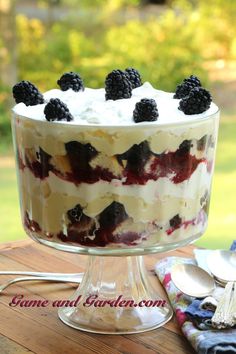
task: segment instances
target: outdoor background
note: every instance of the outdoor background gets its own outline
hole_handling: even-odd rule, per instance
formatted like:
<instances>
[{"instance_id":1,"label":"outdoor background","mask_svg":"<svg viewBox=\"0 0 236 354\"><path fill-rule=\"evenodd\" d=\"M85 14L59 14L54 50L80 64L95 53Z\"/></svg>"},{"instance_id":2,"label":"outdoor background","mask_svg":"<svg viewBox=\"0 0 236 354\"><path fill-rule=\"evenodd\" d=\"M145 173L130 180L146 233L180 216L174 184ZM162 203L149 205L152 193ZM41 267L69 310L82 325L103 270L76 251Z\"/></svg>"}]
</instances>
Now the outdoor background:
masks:
<instances>
[{"instance_id":1,"label":"outdoor background","mask_svg":"<svg viewBox=\"0 0 236 354\"><path fill-rule=\"evenodd\" d=\"M21 226L10 127L10 109L13 104L11 96L11 87L18 81L24 79L33 82L43 91L56 87L56 81L64 71L78 71L85 80L86 86L101 87L108 72L115 68L136 67L141 73L144 81L149 81L159 89L174 91L177 83L192 73L199 76L205 86L212 91L214 100L222 110L214 181L213 186L208 230L197 244L202 246L227 248L236 237L236 25L236 0L204 0L150 1L128 0L54 0L48 1L24 0L0 0L0 241L5 242L26 237Z\"/></svg>"}]
</instances>

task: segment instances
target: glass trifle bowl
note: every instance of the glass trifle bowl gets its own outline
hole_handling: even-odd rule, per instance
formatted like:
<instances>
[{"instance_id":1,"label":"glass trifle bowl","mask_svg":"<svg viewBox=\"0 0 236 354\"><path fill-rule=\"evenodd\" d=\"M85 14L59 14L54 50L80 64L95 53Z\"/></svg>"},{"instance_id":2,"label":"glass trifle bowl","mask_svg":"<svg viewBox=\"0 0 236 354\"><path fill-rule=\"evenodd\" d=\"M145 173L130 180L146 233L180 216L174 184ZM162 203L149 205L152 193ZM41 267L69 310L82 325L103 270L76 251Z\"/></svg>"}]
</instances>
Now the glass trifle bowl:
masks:
<instances>
[{"instance_id":1,"label":"glass trifle bowl","mask_svg":"<svg viewBox=\"0 0 236 354\"><path fill-rule=\"evenodd\" d=\"M146 83L132 91L132 98L105 101L103 89L95 90L87 89L76 92L72 90L51 90L44 94L44 103L26 106L23 102L17 104L14 109L12 125L16 159L22 221L26 233L36 241L59 250L88 255L88 265L79 288L70 300L77 301L76 306L61 308L58 313L63 322L74 328L97 333L136 333L156 328L167 322L172 317L172 310L163 295L159 295L150 283L145 269L142 255L168 251L188 244L199 238L206 231L219 118L218 107L212 103L208 109L200 114L186 115L178 109L179 100L171 94L156 90L150 84ZM159 116L157 120L135 123L129 119L137 103L144 97L149 97L158 103ZM44 116L45 106L55 97L66 103L74 119L69 121L48 121ZM88 299L105 301L88 306ZM144 306L143 300L149 302ZM127 115L129 120L123 119Z\"/></svg>"}]
</instances>

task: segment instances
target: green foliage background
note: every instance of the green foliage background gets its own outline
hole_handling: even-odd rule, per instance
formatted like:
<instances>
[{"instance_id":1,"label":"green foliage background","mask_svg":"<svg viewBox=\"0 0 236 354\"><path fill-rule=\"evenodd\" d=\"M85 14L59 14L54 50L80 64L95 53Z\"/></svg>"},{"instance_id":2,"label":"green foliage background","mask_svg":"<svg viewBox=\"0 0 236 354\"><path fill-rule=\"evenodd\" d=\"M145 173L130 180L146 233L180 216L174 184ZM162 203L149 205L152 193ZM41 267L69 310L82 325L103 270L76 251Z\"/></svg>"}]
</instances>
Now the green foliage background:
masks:
<instances>
[{"instance_id":1,"label":"green foliage background","mask_svg":"<svg viewBox=\"0 0 236 354\"><path fill-rule=\"evenodd\" d=\"M60 3L70 9L67 18L47 24L35 18L30 19L19 13L16 17L18 63L17 61L18 79L27 79L33 82L43 91L54 87L60 74L68 70L78 71L84 79L87 86L98 87L103 85L106 74L114 68L119 67L133 66L140 70L144 79L150 81L156 86L165 90L174 90L177 83L191 73L199 75L204 83L207 84L207 72L204 65L208 60L236 58L236 29L235 25L236 11L236 2L228 0L202 0L194 1L180 0L172 1L167 9L159 14L144 16L145 10L138 7L140 0L111 0L81 1L78 9L78 2L73 0L65 0ZM1 148L9 143L10 126L9 121L9 102L5 97L9 97L10 87L3 86L0 81L0 132ZM0 51L4 49L0 33ZM41 6L46 6L49 1L41 1ZM8 60L7 54L0 59Z\"/></svg>"},{"instance_id":2,"label":"green foliage background","mask_svg":"<svg viewBox=\"0 0 236 354\"><path fill-rule=\"evenodd\" d=\"M236 2L228 0L191 1L183 0L172 1L170 6L159 14L144 16L145 10L138 7L140 0L111 0L81 1L78 9L78 2L73 0L65 0L60 3L70 9L67 18L59 21L53 21L48 25L35 18L30 19L20 14L16 15L17 49L17 65L19 80L26 79L35 83L42 91L55 87L60 74L68 70L78 71L84 79L87 86L98 87L103 85L106 74L116 67L123 68L127 66L133 66L140 70L144 80L150 81L156 86L165 90L174 90L176 85L192 72L200 76L203 82L207 83L207 72L204 65L208 60L236 58L236 28L234 24L236 16ZM0 131L1 149L9 143L10 126L9 119L9 98L10 87L3 86L0 80ZM49 1L40 1L41 6L46 7ZM0 33L0 52L4 49ZM8 60L9 53L2 56L1 60Z\"/></svg>"}]
</instances>

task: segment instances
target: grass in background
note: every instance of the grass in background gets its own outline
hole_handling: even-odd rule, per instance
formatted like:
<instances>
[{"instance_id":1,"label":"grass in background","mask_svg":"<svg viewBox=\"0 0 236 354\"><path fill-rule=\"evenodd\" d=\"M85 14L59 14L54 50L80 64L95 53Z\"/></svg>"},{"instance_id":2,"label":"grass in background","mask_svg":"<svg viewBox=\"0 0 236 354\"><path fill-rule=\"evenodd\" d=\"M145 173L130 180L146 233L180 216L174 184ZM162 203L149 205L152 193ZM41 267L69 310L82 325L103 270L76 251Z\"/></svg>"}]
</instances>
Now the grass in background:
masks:
<instances>
[{"instance_id":1,"label":"grass in background","mask_svg":"<svg viewBox=\"0 0 236 354\"><path fill-rule=\"evenodd\" d=\"M26 236L22 227L20 217L20 212L18 195L15 168L14 161L10 158L0 158L0 216L0 242L5 242L22 239L26 237Z\"/></svg>"},{"instance_id":2,"label":"grass in background","mask_svg":"<svg viewBox=\"0 0 236 354\"><path fill-rule=\"evenodd\" d=\"M222 118L220 125L215 170L213 181L212 193L209 218L209 225L207 231L200 240L196 243L197 245L209 248L229 248L229 246L236 237L236 211L235 213L236 192L236 121L232 119L227 119L226 121Z\"/></svg>"},{"instance_id":3,"label":"grass in background","mask_svg":"<svg viewBox=\"0 0 236 354\"><path fill-rule=\"evenodd\" d=\"M235 211L236 191L236 124L235 120L226 118L227 120L223 119L220 125L216 164L212 192L210 211L209 225L207 230L203 237L195 244L209 248L229 248L229 246L236 237L236 215ZM0 158L0 227L1 231L0 236L0 241L5 242L25 238L26 236L21 225L20 216L15 170L13 162L11 158Z\"/></svg>"}]
</instances>

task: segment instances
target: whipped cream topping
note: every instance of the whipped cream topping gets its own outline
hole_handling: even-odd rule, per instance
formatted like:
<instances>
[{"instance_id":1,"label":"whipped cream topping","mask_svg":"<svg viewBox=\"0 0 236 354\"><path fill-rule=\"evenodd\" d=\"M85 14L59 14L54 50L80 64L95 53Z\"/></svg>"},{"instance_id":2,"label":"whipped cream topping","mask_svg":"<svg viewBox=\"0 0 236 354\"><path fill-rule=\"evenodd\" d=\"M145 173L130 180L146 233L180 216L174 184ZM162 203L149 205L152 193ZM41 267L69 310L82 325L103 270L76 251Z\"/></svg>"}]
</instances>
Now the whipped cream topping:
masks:
<instances>
[{"instance_id":1,"label":"whipped cream topping","mask_svg":"<svg viewBox=\"0 0 236 354\"><path fill-rule=\"evenodd\" d=\"M16 104L13 110L16 114L36 120L46 121L44 110L46 103L52 98L58 98L67 105L74 118L72 122L59 121L58 123L85 125L107 125L111 126L116 125L137 125L150 124L155 125L168 123L187 122L204 118L218 112L218 107L213 102L208 110L200 114L190 115L186 115L178 109L179 104L179 100L173 98L174 93L169 93L155 89L149 82L145 82L142 86L137 88L132 91L132 97L128 99L110 100L105 100L105 88L97 89L87 88L83 91L75 92L71 89L64 91L57 89L50 90L44 93L45 103L33 106L27 106L23 103ZM154 122L147 122L135 123L133 120L133 113L136 103L143 98L151 98L156 101L159 114L158 120Z\"/></svg>"}]
</instances>

